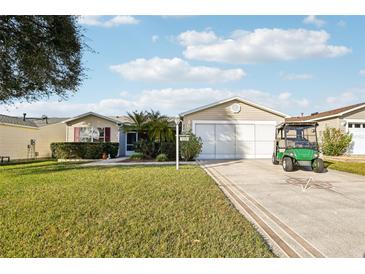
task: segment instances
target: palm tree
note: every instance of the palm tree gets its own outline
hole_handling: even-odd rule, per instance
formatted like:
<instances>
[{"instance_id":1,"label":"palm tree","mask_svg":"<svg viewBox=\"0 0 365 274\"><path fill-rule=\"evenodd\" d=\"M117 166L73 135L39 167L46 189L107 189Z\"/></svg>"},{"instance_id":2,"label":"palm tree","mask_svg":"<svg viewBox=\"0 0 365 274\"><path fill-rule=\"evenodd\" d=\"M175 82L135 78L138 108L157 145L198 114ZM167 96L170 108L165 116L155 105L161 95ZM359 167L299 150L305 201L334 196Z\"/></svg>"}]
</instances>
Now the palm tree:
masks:
<instances>
[{"instance_id":1,"label":"palm tree","mask_svg":"<svg viewBox=\"0 0 365 274\"><path fill-rule=\"evenodd\" d=\"M152 141L158 142L159 143L173 140L173 129L169 120L167 116L163 115L158 111L157 111L152 110L147 113L148 121L148 127L149 139Z\"/></svg>"},{"instance_id":2,"label":"palm tree","mask_svg":"<svg viewBox=\"0 0 365 274\"><path fill-rule=\"evenodd\" d=\"M148 115L147 117L146 112L142 111L138 112L139 111L133 111L132 113L128 112L127 113L127 114L131 121L132 122L127 124L123 124L122 129L123 127L124 132L133 131L137 132L139 137L139 138L143 139L143 137L146 137L146 134L148 130L148 126L147 121L148 123Z\"/></svg>"}]
</instances>

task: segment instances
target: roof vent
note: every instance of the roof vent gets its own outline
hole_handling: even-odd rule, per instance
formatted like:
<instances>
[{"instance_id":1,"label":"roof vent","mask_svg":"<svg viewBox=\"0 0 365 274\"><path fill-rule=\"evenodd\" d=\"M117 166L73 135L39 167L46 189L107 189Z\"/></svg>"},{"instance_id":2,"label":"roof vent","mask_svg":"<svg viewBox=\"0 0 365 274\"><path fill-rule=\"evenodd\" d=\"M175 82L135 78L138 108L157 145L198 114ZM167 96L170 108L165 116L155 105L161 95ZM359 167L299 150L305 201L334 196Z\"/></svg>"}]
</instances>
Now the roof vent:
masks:
<instances>
[{"instance_id":1,"label":"roof vent","mask_svg":"<svg viewBox=\"0 0 365 274\"><path fill-rule=\"evenodd\" d=\"M42 118L43 121L44 119L47 125L48 123L48 117L46 115L42 115L41 119Z\"/></svg>"},{"instance_id":2,"label":"roof vent","mask_svg":"<svg viewBox=\"0 0 365 274\"><path fill-rule=\"evenodd\" d=\"M319 113L317 112L313 112L315 113L311 113L311 115L317 115Z\"/></svg>"},{"instance_id":3,"label":"roof vent","mask_svg":"<svg viewBox=\"0 0 365 274\"><path fill-rule=\"evenodd\" d=\"M24 113L23 114L23 121L27 120L26 119L26 115L28 114Z\"/></svg>"}]
</instances>

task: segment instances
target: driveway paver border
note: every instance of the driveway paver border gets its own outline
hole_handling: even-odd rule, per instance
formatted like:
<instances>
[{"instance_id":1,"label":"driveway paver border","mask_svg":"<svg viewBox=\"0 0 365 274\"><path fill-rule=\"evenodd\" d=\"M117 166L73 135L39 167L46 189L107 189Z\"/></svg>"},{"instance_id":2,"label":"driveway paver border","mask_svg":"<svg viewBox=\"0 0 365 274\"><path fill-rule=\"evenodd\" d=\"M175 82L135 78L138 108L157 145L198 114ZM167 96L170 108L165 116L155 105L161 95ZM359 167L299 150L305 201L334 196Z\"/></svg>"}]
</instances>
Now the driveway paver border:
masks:
<instances>
[{"instance_id":1,"label":"driveway paver border","mask_svg":"<svg viewBox=\"0 0 365 274\"><path fill-rule=\"evenodd\" d=\"M261 234L267 238L269 244L278 255L293 258L307 257L322 258L326 256L322 253L272 213L244 191L238 187L225 176L211 166L206 166L202 161L198 161L198 163L214 180L227 197L231 200L238 210L256 226Z\"/></svg>"}]
</instances>

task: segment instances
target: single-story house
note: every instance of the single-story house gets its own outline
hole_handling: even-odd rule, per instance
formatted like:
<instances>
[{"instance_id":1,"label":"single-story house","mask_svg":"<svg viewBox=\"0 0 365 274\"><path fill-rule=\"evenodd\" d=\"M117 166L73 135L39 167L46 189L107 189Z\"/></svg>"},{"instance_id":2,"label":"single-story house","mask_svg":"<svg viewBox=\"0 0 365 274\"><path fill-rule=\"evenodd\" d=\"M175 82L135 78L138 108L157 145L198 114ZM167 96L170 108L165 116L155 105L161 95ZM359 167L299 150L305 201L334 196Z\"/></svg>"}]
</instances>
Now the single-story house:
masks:
<instances>
[{"instance_id":1,"label":"single-story house","mask_svg":"<svg viewBox=\"0 0 365 274\"><path fill-rule=\"evenodd\" d=\"M137 140L138 134L135 132L129 132L125 133L123 130L122 125L126 123L130 124L132 120L127 116L104 116L93 112L89 112L63 121L66 126L66 142L119 142L119 149L118 156L128 156L134 153L134 144Z\"/></svg>"},{"instance_id":2,"label":"single-story house","mask_svg":"<svg viewBox=\"0 0 365 274\"><path fill-rule=\"evenodd\" d=\"M338 128L345 132L352 134L352 143L348 152L349 154L360 155L365 154L365 103L361 103L339 108L338 108L322 112L317 112L310 115L305 116L291 117L286 120L291 121L313 121L318 122L318 138L320 142L324 128L329 127Z\"/></svg>"},{"instance_id":3,"label":"single-story house","mask_svg":"<svg viewBox=\"0 0 365 274\"><path fill-rule=\"evenodd\" d=\"M273 151L275 129L276 125L286 120L291 121L315 121L319 123L318 133L320 140L325 126L334 127L353 134L353 143L349 153L358 154L365 154L365 103L358 104L306 116L292 117L272 109L243 99L238 97L234 97L190 110L180 114L183 131L190 130L195 134L202 138L203 144L202 152L198 158L203 159L229 159L252 158L271 158ZM105 116L93 112L89 112L72 118L49 118L45 116L41 118L15 117L0 114L0 156L9 156L13 159L24 159L38 157L51 157L50 144L54 142L119 142L119 156L127 156L133 153L134 144L138 139L137 132L123 132L123 124L131 122L128 116Z\"/></svg>"},{"instance_id":4,"label":"single-story house","mask_svg":"<svg viewBox=\"0 0 365 274\"><path fill-rule=\"evenodd\" d=\"M0 114L0 156L8 156L12 159L19 159L42 158L51 156L50 147L50 143L55 142L60 142L65 141L66 131L66 125L61 123L65 118L49 118L45 117L41 118L27 118L25 113L23 117L14 117Z\"/></svg>"},{"instance_id":5,"label":"single-story house","mask_svg":"<svg viewBox=\"0 0 365 274\"><path fill-rule=\"evenodd\" d=\"M283 113L243 99L238 97L234 97L197 108L180 114L183 120L183 130L190 130L202 139L203 143L202 151L199 158L204 159L226 159L249 158L271 158L273 152L273 148L275 136L275 126L290 116Z\"/></svg>"},{"instance_id":6,"label":"single-story house","mask_svg":"<svg viewBox=\"0 0 365 274\"><path fill-rule=\"evenodd\" d=\"M137 138L137 133L133 132L124 133L121 127L124 123L130 123L128 116L104 116L93 112L89 112L78 116L70 118L49 118L45 116L41 118L33 118L24 116L22 117L16 117L4 115L0 115L0 156L10 156L11 159L20 159L47 158L51 156L50 144L54 142L119 142L119 156L129 155L133 153L133 145Z\"/></svg>"}]
</instances>

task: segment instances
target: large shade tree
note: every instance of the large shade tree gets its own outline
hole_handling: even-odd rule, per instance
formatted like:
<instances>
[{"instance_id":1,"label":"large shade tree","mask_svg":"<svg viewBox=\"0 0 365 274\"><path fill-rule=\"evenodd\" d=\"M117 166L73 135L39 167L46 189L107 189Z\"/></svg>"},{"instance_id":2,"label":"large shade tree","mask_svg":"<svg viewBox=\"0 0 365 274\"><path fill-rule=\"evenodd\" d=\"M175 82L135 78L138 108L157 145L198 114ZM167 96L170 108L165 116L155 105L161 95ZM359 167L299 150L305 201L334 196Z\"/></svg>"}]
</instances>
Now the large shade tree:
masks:
<instances>
[{"instance_id":1,"label":"large shade tree","mask_svg":"<svg viewBox=\"0 0 365 274\"><path fill-rule=\"evenodd\" d=\"M83 42L82 30L78 24L76 16L0 16L0 103L11 103L17 100L35 101L50 96L55 95L66 99L69 93L76 92L83 78L83 66L81 60L83 50L86 46Z\"/></svg>"}]
</instances>

